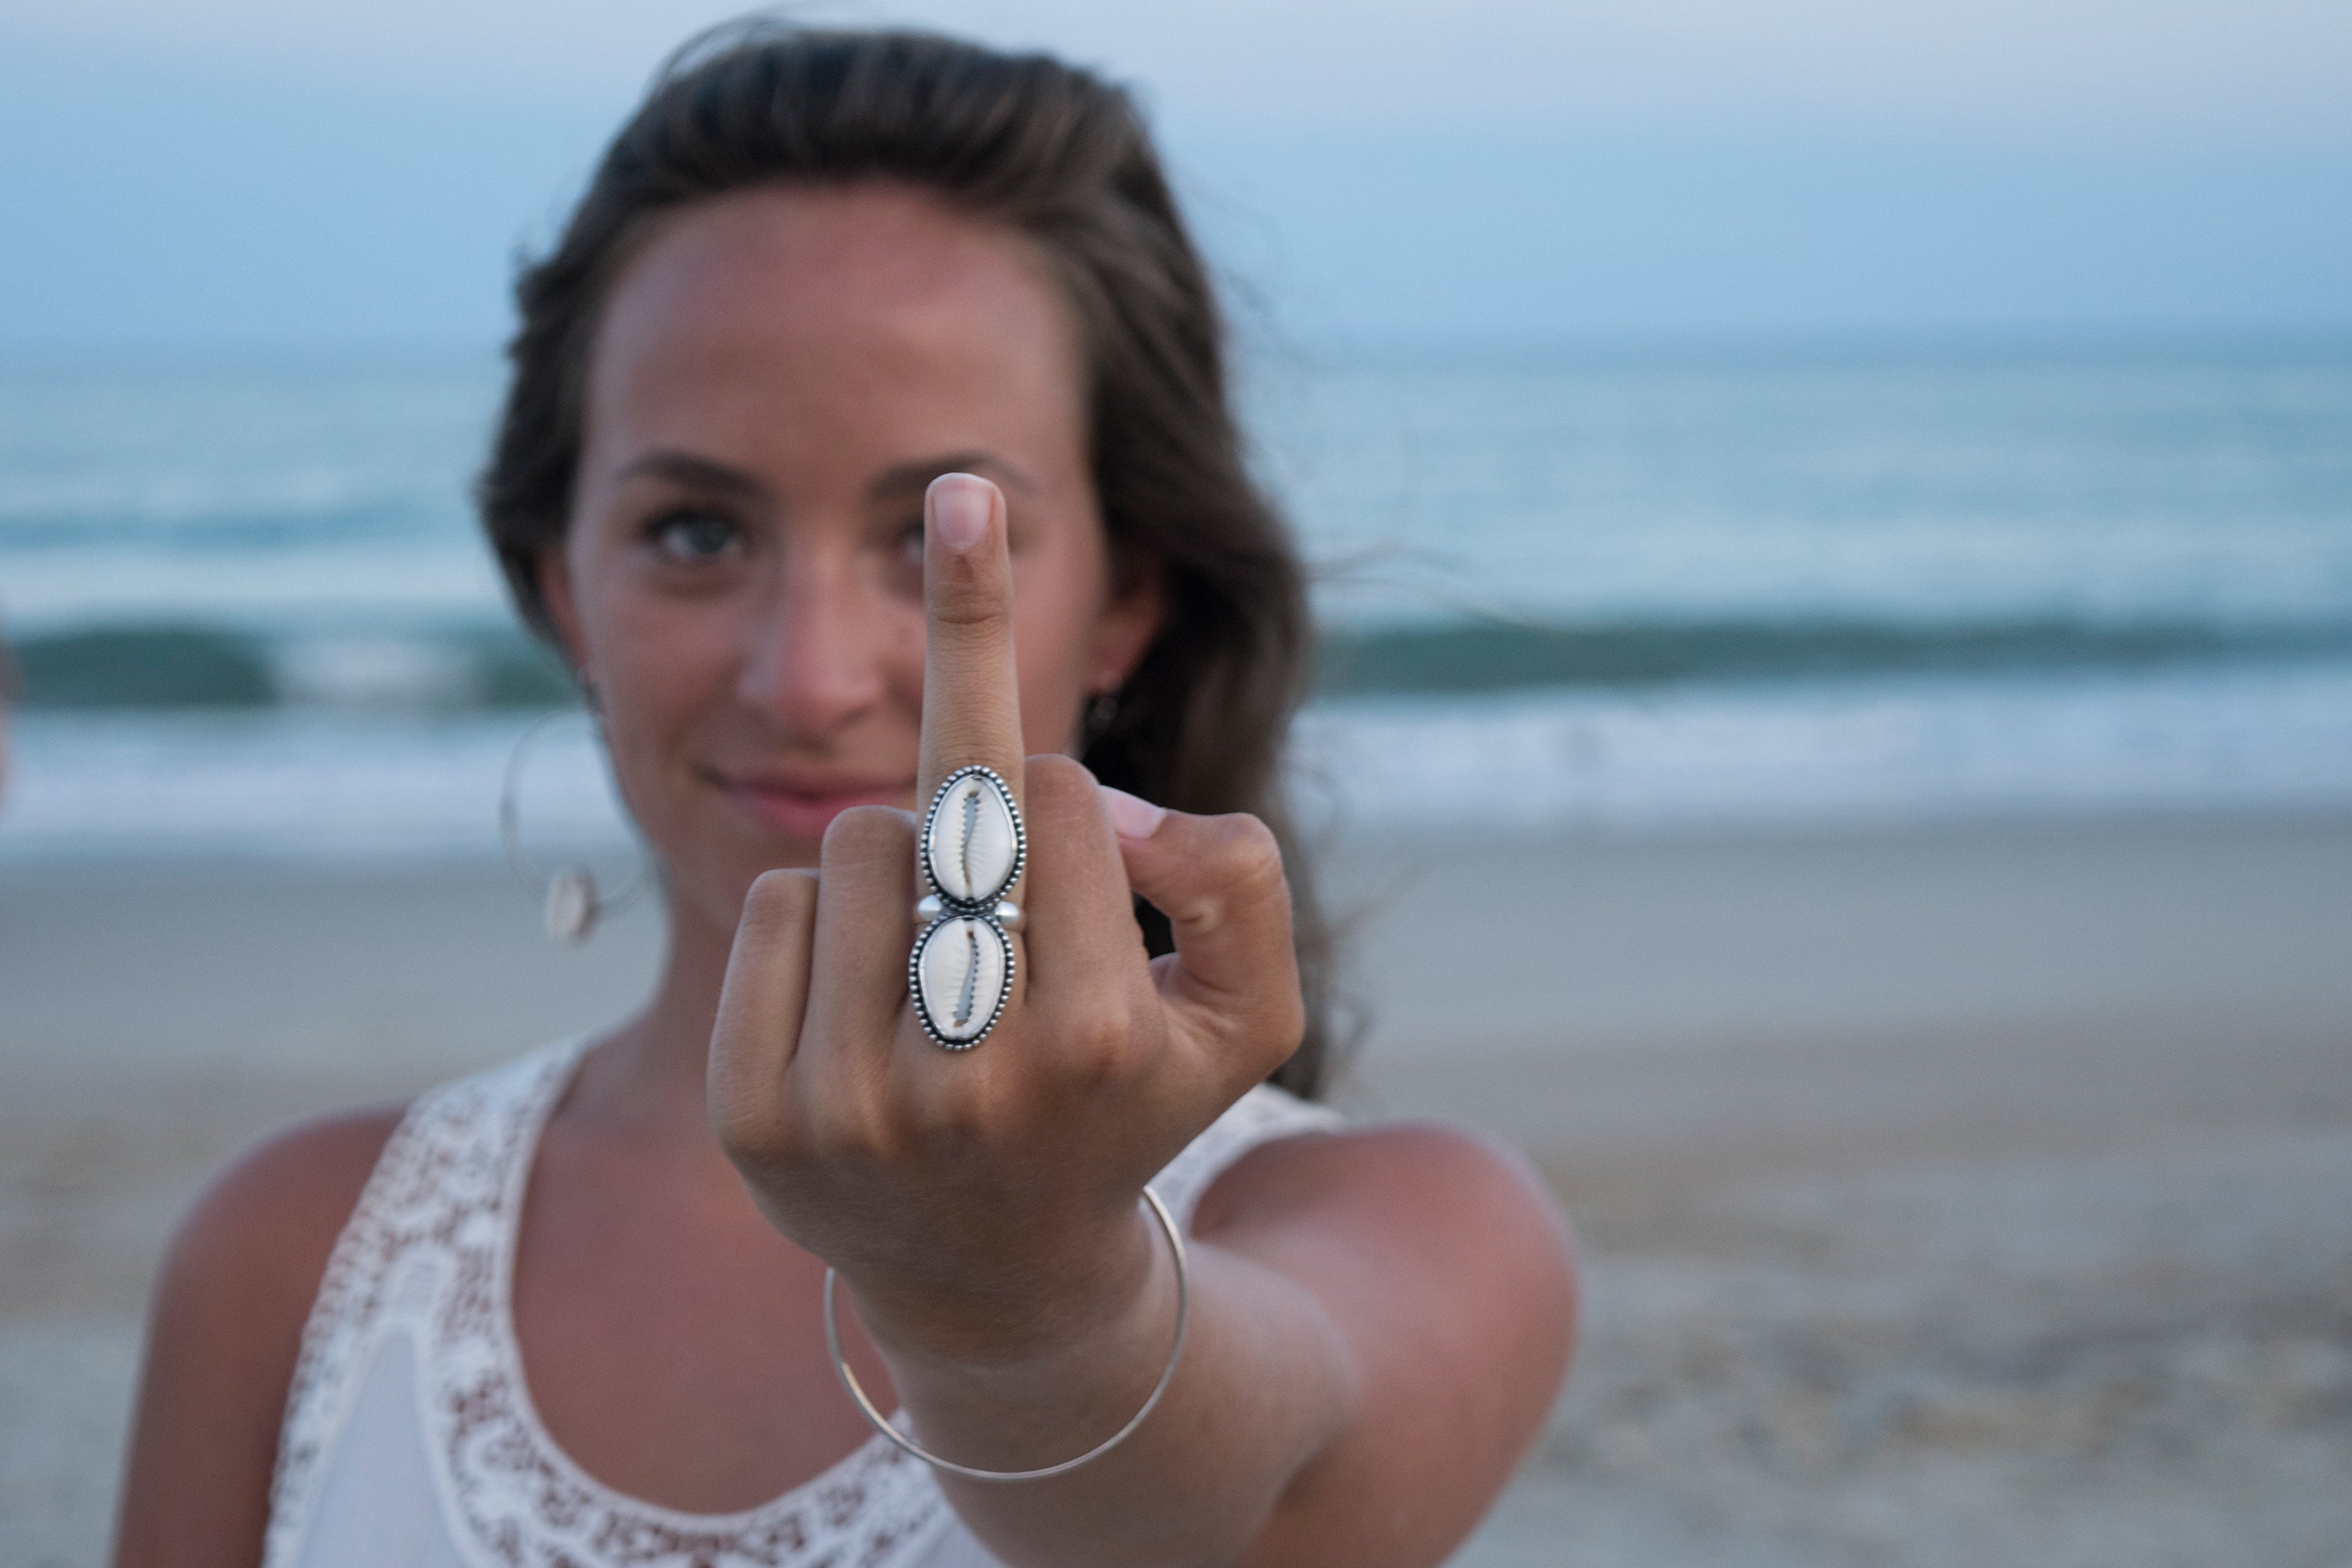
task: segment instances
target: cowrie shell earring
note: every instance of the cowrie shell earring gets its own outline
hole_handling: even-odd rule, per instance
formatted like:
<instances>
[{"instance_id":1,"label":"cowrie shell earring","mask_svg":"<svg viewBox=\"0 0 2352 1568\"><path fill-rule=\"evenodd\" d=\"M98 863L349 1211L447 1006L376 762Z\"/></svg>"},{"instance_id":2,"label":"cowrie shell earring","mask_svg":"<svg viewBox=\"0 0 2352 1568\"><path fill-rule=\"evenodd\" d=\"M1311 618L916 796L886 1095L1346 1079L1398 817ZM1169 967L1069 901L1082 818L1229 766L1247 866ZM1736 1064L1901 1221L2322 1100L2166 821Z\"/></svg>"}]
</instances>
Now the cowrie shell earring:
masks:
<instances>
[{"instance_id":1,"label":"cowrie shell earring","mask_svg":"<svg viewBox=\"0 0 2352 1568\"><path fill-rule=\"evenodd\" d=\"M518 738L502 776L498 812L501 842L507 859L520 880L541 895L545 930L551 939L573 947L585 942L601 920L623 909L642 892L649 879L649 861L642 859L635 875L617 892L603 892L590 867L577 862L563 864L551 874L542 871L523 847L519 795L523 772L540 740L551 726L583 717L558 710L530 723ZM590 704L585 719L592 728L600 729L601 721L593 687L588 687Z\"/></svg>"}]
</instances>

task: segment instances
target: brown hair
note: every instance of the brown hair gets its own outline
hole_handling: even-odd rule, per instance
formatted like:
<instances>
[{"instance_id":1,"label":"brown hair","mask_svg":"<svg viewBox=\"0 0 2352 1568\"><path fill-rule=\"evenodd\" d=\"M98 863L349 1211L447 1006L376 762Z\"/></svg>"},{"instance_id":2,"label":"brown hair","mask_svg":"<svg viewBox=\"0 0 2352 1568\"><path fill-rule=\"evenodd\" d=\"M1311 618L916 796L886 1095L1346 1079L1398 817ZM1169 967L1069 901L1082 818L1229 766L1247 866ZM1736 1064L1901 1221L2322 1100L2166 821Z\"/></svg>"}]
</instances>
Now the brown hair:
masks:
<instances>
[{"instance_id":1,"label":"brown hair","mask_svg":"<svg viewBox=\"0 0 2352 1568\"><path fill-rule=\"evenodd\" d=\"M566 530L582 444L590 346L608 289L656 218L687 205L760 184L899 180L1027 236L1050 260L1079 321L1087 363L1092 473L1118 570L1155 563L1165 578L1168 623L1120 690L1108 724L1091 726L1082 759L1103 782L1188 813L1253 812L1272 826L1286 848L1308 1020L1305 1040L1274 1081L1304 1095L1322 1090L1330 1063L1329 939L1281 791L1281 747L1306 684L1310 635L1301 564L1281 520L1248 474L1228 396L1223 324L1207 271L1186 230L1139 110L1124 90L1044 54L1011 54L917 31L823 31L753 17L706 33L673 56L608 150L553 251L522 269L516 289L521 322L509 347L512 375L489 463L477 488L483 521L522 616L544 637L552 634L537 574L540 552ZM1171 950L1166 920L1138 906L1150 951Z\"/></svg>"}]
</instances>

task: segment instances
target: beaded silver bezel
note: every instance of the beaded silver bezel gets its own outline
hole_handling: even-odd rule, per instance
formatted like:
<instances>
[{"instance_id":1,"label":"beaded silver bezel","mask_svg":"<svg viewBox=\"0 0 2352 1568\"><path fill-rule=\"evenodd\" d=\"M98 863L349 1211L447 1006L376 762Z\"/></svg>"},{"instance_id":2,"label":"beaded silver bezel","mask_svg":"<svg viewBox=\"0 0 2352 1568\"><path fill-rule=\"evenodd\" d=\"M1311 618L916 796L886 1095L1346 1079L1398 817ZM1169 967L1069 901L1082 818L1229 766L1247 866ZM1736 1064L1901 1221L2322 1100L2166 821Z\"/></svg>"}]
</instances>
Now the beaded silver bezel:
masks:
<instances>
[{"instance_id":1,"label":"beaded silver bezel","mask_svg":"<svg viewBox=\"0 0 2352 1568\"><path fill-rule=\"evenodd\" d=\"M948 910L955 913L984 916L1016 885L1025 866L1025 823L1006 781L991 767L975 763L956 769L940 783L922 819L919 840L919 857L924 879ZM1011 865L1002 882L981 899L959 899L947 890L932 862L933 832L940 812L959 782L974 775L985 778L996 793L1011 824L1014 850Z\"/></svg>"},{"instance_id":2,"label":"beaded silver bezel","mask_svg":"<svg viewBox=\"0 0 2352 1568\"><path fill-rule=\"evenodd\" d=\"M908 960L908 991L919 1023L933 1044L950 1051L961 1052L972 1048L992 1031L1012 995L1018 956L1007 932L992 915L952 909L922 929L911 948ZM956 1038L943 1032L930 1014L921 981L921 960L933 935L948 924L968 920L986 928L992 935L1003 952L1003 980L988 1017L982 1026L965 1038Z\"/></svg>"}]
</instances>

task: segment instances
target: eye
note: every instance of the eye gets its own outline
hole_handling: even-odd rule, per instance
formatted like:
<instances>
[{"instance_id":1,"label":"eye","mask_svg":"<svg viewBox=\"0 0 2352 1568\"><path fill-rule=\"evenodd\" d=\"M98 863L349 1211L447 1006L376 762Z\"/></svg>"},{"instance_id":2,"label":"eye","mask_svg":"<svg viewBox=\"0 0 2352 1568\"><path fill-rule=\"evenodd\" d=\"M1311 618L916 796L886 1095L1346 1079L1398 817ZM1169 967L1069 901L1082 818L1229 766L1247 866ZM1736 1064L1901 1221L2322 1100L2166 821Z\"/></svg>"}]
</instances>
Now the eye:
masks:
<instances>
[{"instance_id":1,"label":"eye","mask_svg":"<svg viewBox=\"0 0 2352 1568\"><path fill-rule=\"evenodd\" d=\"M743 547L743 531L733 521L717 512L683 509L664 513L652 521L646 530L647 540L666 561L682 564L699 564L740 554Z\"/></svg>"},{"instance_id":2,"label":"eye","mask_svg":"<svg viewBox=\"0 0 2352 1568\"><path fill-rule=\"evenodd\" d=\"M918 602L923 595L923 570L925 534L923 519L919 511L898 522L891 531L876 541L886 552L878 557L887 583L896 594Z\"/></svg>"}]
</instances>

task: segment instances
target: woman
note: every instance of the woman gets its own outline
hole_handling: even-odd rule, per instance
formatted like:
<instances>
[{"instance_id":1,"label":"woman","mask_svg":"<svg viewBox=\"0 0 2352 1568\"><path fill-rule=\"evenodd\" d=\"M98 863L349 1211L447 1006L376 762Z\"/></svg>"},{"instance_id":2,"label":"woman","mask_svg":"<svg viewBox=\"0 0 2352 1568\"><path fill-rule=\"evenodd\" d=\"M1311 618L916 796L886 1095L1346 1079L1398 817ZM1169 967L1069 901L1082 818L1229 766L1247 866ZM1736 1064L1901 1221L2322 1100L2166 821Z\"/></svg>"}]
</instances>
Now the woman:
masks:
<instances>
[{"instance_id":1,"label":"woman","mask_svg":"<svg viewBox=\"0 0 2352 1568\"><path fill-rule=\"evenodd\" d=\"M416 1101L297 1128L243 1158L191 1213L164 1267L131 1453L118 1562L152 1563L1414 1564L1439 1562L1478 1519L1536 1432L1564 1373L1575 1308L1565 1227L1521 1165L1463 1133L1416 1126L1344 1131L1307 1101L1323 1074L1318 925L1282 849L1275 767L1306 641L1297 564L1239 462L1212 295L1131 105L1083 72L923 36L813 33L759 24L677 59L608 154L556 251L523 277L511 391L481 498L522 613L558 645L601 718L615 778L664 874L672 946L649 1006L593 1043L554 1045ZM937 1464L893 1446L843 1394L826 1342L831 1267L845 1288L844 1368Z\"/></svg>"}]
</instances>

